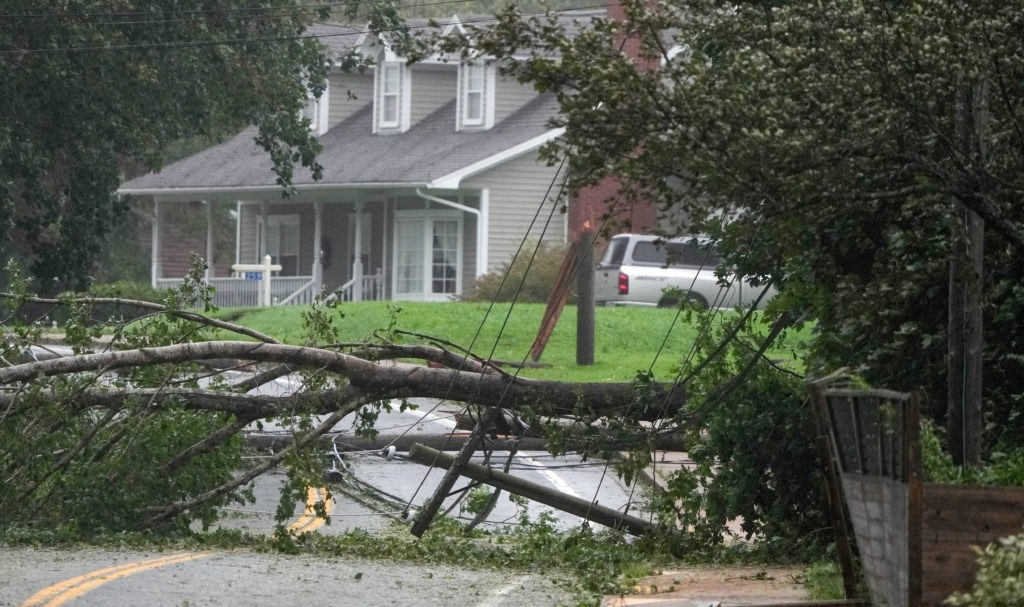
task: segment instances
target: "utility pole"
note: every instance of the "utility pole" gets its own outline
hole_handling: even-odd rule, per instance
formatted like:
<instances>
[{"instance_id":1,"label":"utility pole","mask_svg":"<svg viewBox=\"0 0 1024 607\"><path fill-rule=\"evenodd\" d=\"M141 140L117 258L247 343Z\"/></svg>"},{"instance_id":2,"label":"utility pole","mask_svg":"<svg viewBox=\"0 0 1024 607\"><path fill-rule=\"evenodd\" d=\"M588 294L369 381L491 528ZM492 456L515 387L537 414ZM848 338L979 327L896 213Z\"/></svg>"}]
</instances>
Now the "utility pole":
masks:
<instances>
[{"instance_id":1,"label":"utility pole","mask_svg":"<svg viewBox=\"0 0 1024 607\"><path fill-rule=\"evenodd\" d=\"M949 276L949 291L947 401L947 425L952 455L955 463L962 466L978 465L981 460L982 440L983 315L984 221L963 202L966 196L984 197L983 168L986 153L985 134L988 118L987 83L981 82L961 86L956 109L956 134L958 151L964 174L959 179L958 192L954 200L954 227Z\"/></svg>"},{"instance_id":2,"label":"utility pole","mask_svg":"<svg viewBox=\"0 0 1024 607\"><path fill-rule=\"evenodd\" d=\"M579 250L580 260L577 277L577 349L576 360L577 364L582 366L594 364L595 336L595 267L593 250L595 239L594 231L586 230L580 234L579 243Z\"/></svg>"}]
</instances>

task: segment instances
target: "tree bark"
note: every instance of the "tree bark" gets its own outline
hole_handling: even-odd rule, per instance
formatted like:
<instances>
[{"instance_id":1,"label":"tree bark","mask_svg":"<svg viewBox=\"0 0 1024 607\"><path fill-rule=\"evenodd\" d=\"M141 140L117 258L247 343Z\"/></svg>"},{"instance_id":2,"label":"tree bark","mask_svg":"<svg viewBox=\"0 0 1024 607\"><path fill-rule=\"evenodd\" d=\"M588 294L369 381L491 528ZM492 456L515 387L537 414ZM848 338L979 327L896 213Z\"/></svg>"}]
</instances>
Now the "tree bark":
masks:
<instances>
[{"instance_id":1,"label":"tree bark","mask_svg":"<svg viewBox=\"0 0 1024 607\"><path fill-rule=\"evenodd\" d=\"M348 383L332 391L287 397L290 404L305 398L311 412L332 412L338 401L357 397L366 401L413 397L436 398L516 409L529 409L541 416L577 415L583 412L604 416L628 414L644 420L670 417L682 407L686 399L671 383L655 383L645 401L658 404L643 411L634 410L639 401L634 385L627 383L579 383L525 379L494 373L474 373L463 370L389 362L372 362L355 356L313 347L230 341L213 341L72 356L22 364L0 369L0 385L31 381L37 377L227 358L258 362L286 364L322 370L344 377ZM259 402L271 414L282 405L269 397L253 397L223 392L242 409ZM197 403L223 394L192 390L190 398ZM117 398L93 391L93 398ZM209 407L226 410L221 404Z\"/></svg>"}]
</instances>

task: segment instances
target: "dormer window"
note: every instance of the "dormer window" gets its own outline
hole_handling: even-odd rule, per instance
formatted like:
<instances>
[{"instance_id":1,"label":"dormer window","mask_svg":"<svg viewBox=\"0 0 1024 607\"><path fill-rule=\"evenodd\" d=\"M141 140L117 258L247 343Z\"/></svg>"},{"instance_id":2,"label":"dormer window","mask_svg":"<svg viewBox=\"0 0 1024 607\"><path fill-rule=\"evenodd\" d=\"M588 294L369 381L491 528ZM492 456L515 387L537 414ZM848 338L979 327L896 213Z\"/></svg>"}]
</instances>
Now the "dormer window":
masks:
<instances>
[{"instance_id":1,"label":"dormer window","mask_svg":"<svg viewBox=\"0 0 1024 607\"><path fill-rule=\"evenodd\" d=\"M494 80L494 70L483 61L462 63L459 72L458 121L457 130L481 128L489 128L493 125L494 117L493 102Z\"/></svg>"},{"instance_id":2,"label":"dormer window","mask_svg":"<svg viewBox=\"0 0 1024 607\"><path fill-rule=\"evenodd\" d=\"M484 66L479 63L471 63L465 65L463 73L465 80L463 111L463 125L482 125L484 118Z\"/></svg>"},{"instance_id":3,"label":"dormer window","mask_svg":"<svg viewBox=\"0 0 1024 607\"><path fill-rule=\"evenodd\" d=\"M328 129L328 114L329 102L328 89L324 89L319 99L317 98L310 96L303 111L303 116L310 121L310 130L317 135L323 135Z\"/></svg>"},{"instance_id":4,"label":"dormer window","mask_svg":"<svg viewBox=\"0 0 1024 607\"><path fill-rule=\"evenodd\" d=\"M397 127L399 123L399 118L401 71L401 66L396 63L385 63L382 69L381 111L380 126L385 127Z\"/></svg>"},{"instance_id":5,"label":"dormer window","mask_svg":"<svg viewBox=\"0 0 1024 607\"><path fill-rule=\"evenodd\" d=\"M408 129L410 121L410 105L411 99L409 69L402 60L393 60L389 57L380 63L376 72L375 131L404 131Z\"/></svg>"}]
</instances>

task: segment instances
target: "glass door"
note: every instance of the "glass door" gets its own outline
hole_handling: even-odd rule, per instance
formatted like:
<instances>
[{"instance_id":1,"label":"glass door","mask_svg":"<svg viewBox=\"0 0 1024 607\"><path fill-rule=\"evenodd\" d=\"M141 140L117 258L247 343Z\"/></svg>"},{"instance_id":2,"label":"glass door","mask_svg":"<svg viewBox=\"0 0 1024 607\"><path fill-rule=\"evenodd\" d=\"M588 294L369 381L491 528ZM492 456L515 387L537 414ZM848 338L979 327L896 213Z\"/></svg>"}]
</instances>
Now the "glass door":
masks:
<instances>
[{"instance_id":1,"label":"glass door","mask_svg":"<svg viewBox=\"0 0 1024 607\"><path fill-rule=\"evenodd\" d=\"M394 299L440 300L445 302L461 292L462 222L459 213L449 213L397 212L395 220Z\"/></svg>"}]
</instances>

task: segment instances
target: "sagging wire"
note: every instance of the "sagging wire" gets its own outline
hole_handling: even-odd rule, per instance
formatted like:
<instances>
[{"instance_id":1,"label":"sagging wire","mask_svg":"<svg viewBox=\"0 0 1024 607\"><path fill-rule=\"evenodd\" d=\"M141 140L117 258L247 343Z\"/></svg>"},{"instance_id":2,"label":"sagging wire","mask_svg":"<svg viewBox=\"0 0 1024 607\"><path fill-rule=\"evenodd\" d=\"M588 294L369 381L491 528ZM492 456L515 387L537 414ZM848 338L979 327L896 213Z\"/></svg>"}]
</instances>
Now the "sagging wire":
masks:
<instances>
[{"instance_id":1,"label":"sagging wire","mask_svg":"<svg viewBox=\"0 0 1024 607\"><path fill-rule=\"evenodd\" d=\"M331 459L331 468L325 471L325 478L334 483L337 490L358 503L378 513L400 521L410 520L409 509L402 498L381 489L360 479L353 471L337 448L336 442L332 438L330 455ZM396 515L392 514L392 509L400 514ZM383 505L389 509L382 508Z\"/></svg>"},{"instance_id":2,"label":"sagging wire","mask_svg":"<svg viewBox=\"0 0 1024 607\"><path fill-rule=\"evenodd\" d=\"M564 171L567 158L563 158L550 183L520 242L512 261L510 267L524 250L527 240L538 220L544 207L550 198L559 175L563 175L562 182L558 190L558 194L553 200L548 217L541 232L541 236L538 240L538 246L528 263L527 269L531 267L539 249L539 244L550 225L554 212L557 207L556 201L562 198L568 179L568 173ZM484 316L477 329L466 352L472 351L483 330L484 325L496 306L499 295L509 276L506 272L489 304ZM493 344L487 360L492 359L502 336L506 328L525 281L525 273L524 278L517 287L508 311ZM427 475L425 474L418 485L408 503L410 505L424 485ZM511 385L510 381L495 407L498 406ZM462 410L463 415L469 411L470 407L468 403ZM448 441L449 435L439 451L443 451ZM435 405L435 409L448 399L443 399ZM518 369L512 377L513 381L518 375ZM468 352L464 357L464 362L469 357ZM484 381L482 375L477 383ZM452 382L456 381L453 376ZM461 368L455 371L460 372Z\"/></svg>"}]
</instances>

